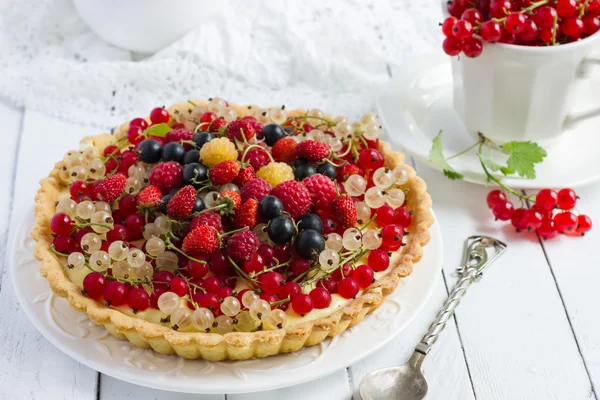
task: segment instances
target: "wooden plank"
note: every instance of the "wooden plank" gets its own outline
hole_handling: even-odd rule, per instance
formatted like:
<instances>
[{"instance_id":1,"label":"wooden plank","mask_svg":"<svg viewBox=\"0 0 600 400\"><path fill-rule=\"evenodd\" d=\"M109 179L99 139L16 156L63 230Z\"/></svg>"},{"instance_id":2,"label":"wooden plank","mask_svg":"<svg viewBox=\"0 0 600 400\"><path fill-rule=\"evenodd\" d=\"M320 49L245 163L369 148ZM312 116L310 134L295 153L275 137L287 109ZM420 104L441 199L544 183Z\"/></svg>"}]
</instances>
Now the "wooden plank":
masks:
<instances>
[{"instance_id":1,"label":"wooden plank","mask_svg":"<svg viewBox=\"0 0 600 400\"><path fill-rule=\"evenodd\" d=\"M31 324L20 308L14 295L11 281L5 278L0 293L0 306L4 311L0 313L1 339L3 344L0 348L0 388L10 388L7 399L68 399L79 400L96 399L97 373L66 356L47 342ZM74 146L82 136L93 132L93 130L80 128L37 113L25 112L20 147L18 154L18 164L16 168L13 205L9 237L14 233L26 213L31 213L39 179L45 175L56 160L60 159L65 151ZM3 264L3 269L6 273L8 266Z\"/></svg>"},{"instance_id":2,"label":"wooden plank","mask_svg":"<svg viewBox=\"0 0 600 400\"><path fill-rule=\"evenodd\" d=\"M225 400L225 395L219 395L189 394L164 391L137 386L102 374L100 381L100 391L99 400L150 400Z\"/></svg>"},{"instance_id":3,"label":"wooden plank","mask_svg":"<svg viewBox=\"0 0 600 400\"><path fill-rule=\"evenodd\" d=\"M577 204L578 211L591 217L596 225L583 237L570 237L562 236L542 242L548 261L550 271L553 275L565 306L564 313L569 320L578 342L578 346L584 360L594 388L593 398L597 398L600 385L600 327L597 306L600 302L600 291L598 291L598 282L600 282L600 252L593 250L600 240L600 204L598 200L600 196L600 184L596 183L590 186L576 190L580 198Z\"/></svg>"},{"instance_id":4,"label":"wooden plank","mask_svg":"<svg viewBox=\"0 0 600 400\"><path fill-rule=\"evenodd\" d=\"M427 181L443 234L447 263L443 266L450 285L455 282L454 269L461 256L463 240L471 234L487 234L509 243L508 251L488 271L482 281L474 284L456 314L476 397L484 399L498 398L507 399L537 398L544 399L588 398L591 389L588 377L542 249L535 236L517 235L508 225L495 222L485 204L486 188L464 182L440 179L440 173L420 163L420 174Z\"/></svg>"}]
</instances>

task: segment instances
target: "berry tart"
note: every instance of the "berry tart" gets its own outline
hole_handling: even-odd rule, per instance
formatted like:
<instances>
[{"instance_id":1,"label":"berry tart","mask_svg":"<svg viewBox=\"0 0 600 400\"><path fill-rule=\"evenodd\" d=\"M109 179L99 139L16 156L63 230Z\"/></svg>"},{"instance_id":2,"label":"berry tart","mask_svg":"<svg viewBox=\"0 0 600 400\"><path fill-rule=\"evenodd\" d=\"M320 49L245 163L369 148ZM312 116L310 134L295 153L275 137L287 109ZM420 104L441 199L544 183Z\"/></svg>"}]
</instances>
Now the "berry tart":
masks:
<instances>
[{"instance_id":1,"label":"berry tart","mask_svg":"<svg viewBox=\"0 0 600 400\"><path fill-rule=\"evenodd\" d=\"M113 132L83 139L78 150L69 151L42 183L36 198L35 254L52 290L114 336L161 353L212 360L237 360L295 351L338 334L362 320L366 314L376 309L421 258L433 219L430 212L431 202L425 184L405 162L403 154L392 151L389 144L378 139L380 129L376 115L368 113L352 124L346 117L330 117L317 110L287 110L283 107L236 106L218 98L196 101L152 110L148 118L134 118Z\"/></svg>"}]
</instances>

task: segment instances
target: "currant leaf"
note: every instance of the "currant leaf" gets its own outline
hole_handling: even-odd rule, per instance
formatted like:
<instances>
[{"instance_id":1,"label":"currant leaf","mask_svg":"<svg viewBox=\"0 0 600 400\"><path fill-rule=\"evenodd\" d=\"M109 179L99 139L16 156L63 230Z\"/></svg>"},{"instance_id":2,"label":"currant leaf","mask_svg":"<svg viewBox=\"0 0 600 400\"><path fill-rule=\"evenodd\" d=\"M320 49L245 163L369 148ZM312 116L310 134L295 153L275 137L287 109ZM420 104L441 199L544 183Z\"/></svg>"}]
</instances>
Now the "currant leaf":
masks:
<instances>
[{"instance_id":1,"label":"currant leaf","mask_svg":"<svg viewBox=\"0 0 600 400\"><path fill-rule=\"evenodd\" d=\"M443 154L441 136L443 131L440 131L437 136L433 139L432 144L429 155L429 161L433 163L442 169L445 176L453 180L459 180L465 177L460 173L454 169L450 165Z\"/></svg>"},{"instance_id":2,"label":"currant leaf","mask_svg":"<svg viewBox=\"0 0 600 400\"><path fill-rule=\"evenodd\" d=\"M161 124L156 124L149 127L144 130L144 135L148 136L164 137L168 134L167 133L171 131L171 127L165 123L159 123Z\"/></svg>"},{"instance_id":3,"label":"currant leaf","mask_svg":"<svg viewBox=\"0 0 600 400\"><path fill-rule=\"evenodd\" d=\"M515 174L513 170L505 166L499 164L494 161L490 158L484 156L480 156L481 161L483 162L486 167L492 171L496 172L499 171L506 176L507 175Z\"/></svg>"},{"instance_id":4,"label":"currant leaf","mask_svg":"<svg viewBox=\"0 0 600 400\"><path fill-rule=\"evenodd\" d=\"M521 176L529 179L533 179L536 177L535 168L535 164L542 162L547 154L545 150L537 144L531 141L523 142L514 141L503 144L501 147L509 153L509 157L507 163L508 168Z\"/></svg>"}]
</instances>

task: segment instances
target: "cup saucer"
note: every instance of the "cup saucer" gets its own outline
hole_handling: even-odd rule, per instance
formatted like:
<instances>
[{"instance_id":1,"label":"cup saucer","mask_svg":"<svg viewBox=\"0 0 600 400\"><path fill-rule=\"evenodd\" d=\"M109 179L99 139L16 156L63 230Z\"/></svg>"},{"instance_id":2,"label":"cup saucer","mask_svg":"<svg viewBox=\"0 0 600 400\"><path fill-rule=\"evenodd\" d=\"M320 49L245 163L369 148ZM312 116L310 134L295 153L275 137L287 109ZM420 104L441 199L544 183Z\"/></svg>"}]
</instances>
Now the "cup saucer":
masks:
<instances>
[{"instance_id":1,"label":"cup saucer","mask_svg":"<svg viewBox=\"0 0 600 400\"><path fill-rule=\"evenodd\" d=\"M430 163L428 157L433 138L442 130L443 134L443 151L447 157L462 151L474 143L476 139L470 135L453 107L453 92L450 60L447 55L437 53L414 58L393 75L398 77L388 90L376 98L377 113L384 127L389 140L420 160L439 170L440 168ZM542 163L536 166L536 179L516 177L503 177L503 182L510 187L524 189L575 187L584 186L600 179L600 157L596 154L600 143L598 131L600 124L600 116L577 123L550 147L544 147L547 152L547 156ZM464 174L465 180L479 184L487 184L486 177L474 152L452 159L449 163L458 171ZM600 93L600 79L590 79L589 93Z\"/></svg>"}]
</instances>

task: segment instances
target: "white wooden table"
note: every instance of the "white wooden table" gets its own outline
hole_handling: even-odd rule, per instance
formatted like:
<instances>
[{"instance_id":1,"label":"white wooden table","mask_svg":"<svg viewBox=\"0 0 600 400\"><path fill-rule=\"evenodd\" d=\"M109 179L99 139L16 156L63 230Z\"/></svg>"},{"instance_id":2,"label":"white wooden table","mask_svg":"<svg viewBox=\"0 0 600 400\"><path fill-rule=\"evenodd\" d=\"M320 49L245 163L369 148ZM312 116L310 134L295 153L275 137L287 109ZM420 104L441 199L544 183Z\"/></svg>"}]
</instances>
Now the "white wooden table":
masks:
<instances>
[{"instance_id":1,"label":"white wooden table","mask_svg":"<svg viewBox=\"0 0 600 400\"><path fill-rule=\"evenodd\" d=\"M388 345L361 362L318 381L276 391L243 395L209 395L203 396L169 393L135 386L101 374L82 365L64 355L45 340L26 318L17 302L8 272L7 243L26 213L30 214L38 182L58 159L83 136L97 130L71 124L25 109L17 109L0 101L0 124L2 130L0 146L0 251L3 255L0 278L0 399L71 399L82 400L103 399L208 399L212 400L287 399L358 399L357 386L363 376L374 369L403 363L426 329L456 278L453 271L460 259L463 241L468 236L476 233L493 235L510 244L507 253L489 269L484 279L472 287L453 320L424 363L425 375L429 382L430 392L428 399L460 400L479 399L597 399L596 388L600 383L600 323L597 318L600 301L600 252L596 253L600 228L595 228L584 238L561 238L543 243L533 234L516 235L507 224L495 223L485 203L486 188L472 184L450 181L429 167L417 163L416 169L427 182L434 201L434 208L443 232L445 262L437 283L435 293L420 317L404 332ZM580 209L600 221L600 184L580 189Z\"/></svg>"}]
</instances>

